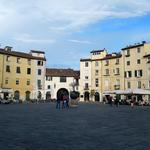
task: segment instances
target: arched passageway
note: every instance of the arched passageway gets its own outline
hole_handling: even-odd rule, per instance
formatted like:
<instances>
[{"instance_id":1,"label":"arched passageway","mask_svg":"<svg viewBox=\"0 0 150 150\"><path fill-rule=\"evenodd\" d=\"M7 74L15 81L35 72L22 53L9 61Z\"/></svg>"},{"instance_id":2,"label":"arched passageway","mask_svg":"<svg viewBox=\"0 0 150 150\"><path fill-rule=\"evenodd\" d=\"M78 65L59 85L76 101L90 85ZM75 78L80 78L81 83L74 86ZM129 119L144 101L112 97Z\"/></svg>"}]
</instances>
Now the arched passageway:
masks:
<instances>
[{"instance_id":1,"label":"arched passageway","mask_svg":"<svg viewBox=\"0 0 150 150\"><path fill-rule=\"evenodd\" d=\"M67 89L63 88L62 88L58 90L57 93L57 99L63 100L63 97L64 95L69 97L69 93Z\"/></svg>"}]
</instances>

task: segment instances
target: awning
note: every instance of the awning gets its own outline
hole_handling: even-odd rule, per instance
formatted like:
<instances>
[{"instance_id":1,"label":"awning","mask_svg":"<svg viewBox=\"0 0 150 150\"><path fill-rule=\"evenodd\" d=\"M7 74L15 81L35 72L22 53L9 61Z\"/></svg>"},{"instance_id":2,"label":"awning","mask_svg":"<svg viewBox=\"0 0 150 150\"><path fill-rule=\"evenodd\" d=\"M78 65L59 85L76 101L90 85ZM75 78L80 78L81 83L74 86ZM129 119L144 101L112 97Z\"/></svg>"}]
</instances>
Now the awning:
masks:
<instances>
[{"instance_id":1,"label":"awning","mask_svg":"<svg viewBox=\"0 0 150 150\"><path fill-rule=\"evenodd\" d=\"M4 88L0 88L0 93L13 93L13 90L11 89Z\"/></svg>"}]
</instances>

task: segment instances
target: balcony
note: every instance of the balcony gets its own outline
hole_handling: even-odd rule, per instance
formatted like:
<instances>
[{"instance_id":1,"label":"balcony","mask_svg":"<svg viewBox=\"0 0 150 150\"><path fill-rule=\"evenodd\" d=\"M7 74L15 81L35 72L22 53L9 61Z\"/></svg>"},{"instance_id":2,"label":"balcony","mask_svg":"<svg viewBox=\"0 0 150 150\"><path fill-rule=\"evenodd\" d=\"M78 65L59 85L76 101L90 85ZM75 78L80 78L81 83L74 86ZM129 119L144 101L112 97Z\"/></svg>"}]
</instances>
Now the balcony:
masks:
<instances>
[{"instance_id":1,"label":"balcony","mask_svg":"<svg viewBox=\"0 0 150 150\"><path fill-rule=\"evenodd\" d=\"M114 89L117 90L121 89L120 88L120 85L114 85Z\"/></svg>"},{"instance_id":2,"label":"balcony","mask_svg":"<svg viewBox=\"0 0 150 150\"><path fill-rule=\"evenodd\" d=\"M84 90L89 90L89 87L84 87Z\"/></svg>"},{"instance_id":3,"label":"balcony","mask_svg":"<svg viewBox=\"0 0 150 150\"><path fill-rule=\"evenodd\" d=\"M41 90L42 89L42 85L38 85L38 89Z\"/></svg>"}]
</instances>

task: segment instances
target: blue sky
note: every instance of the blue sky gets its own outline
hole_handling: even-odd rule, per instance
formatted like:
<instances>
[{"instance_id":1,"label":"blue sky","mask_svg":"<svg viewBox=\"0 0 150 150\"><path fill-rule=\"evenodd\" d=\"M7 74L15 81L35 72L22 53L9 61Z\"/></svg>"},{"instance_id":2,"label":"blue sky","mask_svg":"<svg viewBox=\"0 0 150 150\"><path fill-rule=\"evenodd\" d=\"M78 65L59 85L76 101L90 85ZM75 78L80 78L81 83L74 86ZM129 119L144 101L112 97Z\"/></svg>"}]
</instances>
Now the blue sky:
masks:
<instances>
[{"instance_id":1,"label":"blue sky","mask_svg":"<svg viewBox=\"0 0 150 150\"><path fill-rule=\"evenodd\" d=\"M84 58L89 57L91 49L101 49L106 48L109 53L114 52L119 52L121 48L125 47L127 45L137 43L143 41L150 41L150 0L137 0L133 1L129 0L83 0L85 1L77 0L38 0L28 0L24 1L16 0L0 0L0 43L2 48L7 45L13 47L13 50L28 52L31 50L40 50L45 51L47 60L47 67L68 68L79 69L80 58Z\"/></svg>"}]
</instances>

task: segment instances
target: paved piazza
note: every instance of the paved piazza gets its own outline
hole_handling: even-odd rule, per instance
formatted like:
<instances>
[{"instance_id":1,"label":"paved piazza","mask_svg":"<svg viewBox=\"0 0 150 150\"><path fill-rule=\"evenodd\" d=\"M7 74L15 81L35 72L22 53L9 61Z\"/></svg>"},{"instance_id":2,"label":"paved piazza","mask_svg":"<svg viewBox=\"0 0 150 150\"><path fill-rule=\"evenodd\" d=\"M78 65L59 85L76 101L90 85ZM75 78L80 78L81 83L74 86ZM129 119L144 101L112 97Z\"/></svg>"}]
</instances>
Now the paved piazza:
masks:
<instances>
[{"instance_id":1,"label":"paved piazza","mask_svg":"<svg viewBox=\"0 0 150 150\"><path fill-rule=\"evenodd\" d=\"M20 104L0 105L0 150L150 150L150 107L140 107L130 108L130 106L110 107L109 105L95 104L97 103L91 104L88 103L84 104L79 104L79 108L73 108L61 110L57 110L54 103L46 103L42 104Z\"/></svg>"}]
</instances>

